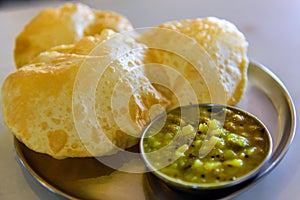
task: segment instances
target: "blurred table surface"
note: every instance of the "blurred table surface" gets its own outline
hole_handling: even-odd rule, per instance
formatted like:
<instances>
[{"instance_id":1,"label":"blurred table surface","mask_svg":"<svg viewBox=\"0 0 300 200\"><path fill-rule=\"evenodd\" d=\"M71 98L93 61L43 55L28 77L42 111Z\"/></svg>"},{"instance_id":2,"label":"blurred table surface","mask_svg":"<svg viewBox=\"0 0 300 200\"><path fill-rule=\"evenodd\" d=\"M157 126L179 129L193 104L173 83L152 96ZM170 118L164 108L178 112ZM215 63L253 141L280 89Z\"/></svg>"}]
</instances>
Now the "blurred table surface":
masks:
<instances>
[{"instance_id":1,"label":"blurred table surface","mask_svg":"<svg viewBox=\"0 0 300 200\"><path fill-rule=\"evenodd\" d=\"M293 98L298 114L300 107L300 27L300 0L246 0L242 1L230 0L176 0L153 0L149 1L143 0L89 0L91 1L80 1L87 4L96 9L106 9L118 12L128 17L135 27L150 27L166 21L209 16L215 16L229 20L236 24L245 35L249 43L248 55L251 60L255 60L265 65L281 79L287 87ZM13 138L5 126L1 116L0 126L0 199L6 200L15 199L64 199L51 193L34 180L27 171L21 168L17 160L15 151L13 147ZM300 193L299 187L300 183L300 139L299 128L293 142L286 156L273 172L253 187L235 198L236 199L261 200L270 199L274 200L299 199ZM8 74L14 70L13 51L14 39L28 21L44 7L56 7L67 1L44 1L27 1L1 4L0 11L0 86Z\"/></svg>"}]
</instances>

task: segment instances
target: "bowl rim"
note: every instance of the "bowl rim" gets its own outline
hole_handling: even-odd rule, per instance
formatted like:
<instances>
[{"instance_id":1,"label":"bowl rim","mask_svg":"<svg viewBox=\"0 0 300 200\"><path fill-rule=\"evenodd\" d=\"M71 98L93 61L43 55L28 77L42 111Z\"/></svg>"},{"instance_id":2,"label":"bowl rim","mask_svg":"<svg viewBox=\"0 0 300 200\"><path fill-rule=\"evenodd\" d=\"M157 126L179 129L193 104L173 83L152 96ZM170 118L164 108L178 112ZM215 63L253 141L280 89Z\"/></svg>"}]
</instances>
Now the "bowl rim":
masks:
<instances>
[{"instance_id":1,"label":"bowl rim","mask_svg":"<svg viewBox=\"0 0 300 200\"><path fill-rule=\"evenodd\" d=\"M223 189L237 185L247 181L255 177L264 167L271 157L273 149L273 141L272 136L270 132L266 126L258 117L251 113L241 108L235 106L219 104L209 103L204 103L202 104L192 104L183 106L179 106L159 115L152 120L149 124L144 130L141 136L139 145L140 147L141 156L148 170L157 177L170 186L174 187L181 190L206 190ZM264 132L268 141L268 151L264 159L260 163L260 164L250 171L242 176L239 177L232 181L221 181L218 183L198 183L190 182L186 181L166 175L154 167L148 160L145 152L143 147L145 135L146 135L148 131L152 126L154 124L164 116L169 113L180 108L190 108L190 107L194 108L205 107L230 108L228 109L232 110L243 113L243 114L251 117L262 126L265 131Z\"/></svg>"}]
</instances>

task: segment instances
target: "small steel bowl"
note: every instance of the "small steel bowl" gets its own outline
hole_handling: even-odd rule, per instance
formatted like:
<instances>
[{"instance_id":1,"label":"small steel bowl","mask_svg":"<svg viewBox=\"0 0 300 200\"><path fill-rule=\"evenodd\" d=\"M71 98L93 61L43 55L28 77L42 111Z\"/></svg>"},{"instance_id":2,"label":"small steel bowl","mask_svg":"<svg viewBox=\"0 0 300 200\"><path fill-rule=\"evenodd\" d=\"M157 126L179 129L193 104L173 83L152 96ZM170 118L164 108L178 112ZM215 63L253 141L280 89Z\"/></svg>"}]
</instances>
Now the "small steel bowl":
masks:
<instances>
[{"instance_id":1,"label":"small steel bowl","mask_svg":"<svg viewBox=\"0 0 300 200\"><path fill-rule=\"evenodd\" d=\"M255 178L256 175L260 172L271 157L273 145L271 134L263 123L256 117L248 112L238 108L237 107L214 104L198 104L196 105L191 105L179 107L162 114L155 118L147 127L144 131L141 138L140 147L141 154L147 168L151 173L161 181L174 189L185 192L210 194L208 193L222 192L222 190L229 190L235 187L240 187L236 185L242 185L243 183ZM219 122L224 122L223 126L226 121L226 112L238 113L245 117L253 119L256 124L261 128L261 132L264 138L263 144L264 142L265 157L261 160L259 164L250 171L238 177L234 180L221 181L210 183L202 183L183 180L180 178L176 178L166 174L157 169L165 167L173 162L166 155L173 155L176 150L170 151L173 147L167 148L163 147L155 151L146 153L144 148L146 138L154 135L160 131L165 126L166 118L169 114L180 114L182 119L183 119L194 126L198 128L200 111L202 109L206 110L204 112L212 113L213 118L218 118ZM165 152L160 152L162 148ZM200 152L199 156L201 156Z\"/></svg>"}]
</instances>

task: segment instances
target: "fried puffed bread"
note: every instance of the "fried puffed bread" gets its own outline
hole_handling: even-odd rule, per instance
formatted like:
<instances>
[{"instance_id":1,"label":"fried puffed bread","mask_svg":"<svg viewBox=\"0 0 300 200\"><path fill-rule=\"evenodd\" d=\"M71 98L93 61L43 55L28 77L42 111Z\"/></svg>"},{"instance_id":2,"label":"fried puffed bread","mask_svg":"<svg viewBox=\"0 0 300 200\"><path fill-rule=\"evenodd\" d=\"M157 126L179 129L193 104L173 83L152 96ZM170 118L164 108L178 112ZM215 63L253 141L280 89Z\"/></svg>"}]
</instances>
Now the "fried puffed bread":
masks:
<instances>
[{"instance_id":1,"label":"fried puffed bread","mask_svg":"<svg viewBox=\"0 0 300 200\"><path fill-rule=\"evenodd\" d=\"M183 104L173 99L176 99L171 92L175 93L182 89L184 91L183 82L185 81L191 84L192 90L197 99L197 101L187 103L216 103L229 104L233 105L239 102L244 92L247 81L247 73L248 65L247 50L248 44L243 34L231 22L213 17L199 18L192 20L184 20L169 22L160 25L143 33L141 40L150 47L146 55L145 63L157 63L161 65L160 72L153 70L149 67L149 72L150 76L154 76L162 82L168 86L168 90L156 86L164 95L168 96L172 99L173 107ZM176 70L179 75L177 79L167 74L172 70ZM195 67L195 63L200 65Z\"/></svg>"},{"instance_id":2,"label":"fried puffed bread","mask_svg":"<svg viewBox=\"0 0 300 200\"><path fill-rule=\"evenodd\" d=\"M134 145L139 141L138 135L149 121L151 106L157 104L162 105L167 102L154 88L138 66L142 64L143 54L138 51L131 51L131 49L144 49L144 45L138 43L128 36L119 35L111 30L104 30L101 36L84 38L73 45L73 51L78 53L63 53L55 51L43 52L33 60L33 64L24 66L8 76L3 83L2 92L3 112L5 123L13 134L28 147L34 151L48 154L55 158L99 156L113 154L116 150L115 145L121 149L125 149ZM86 84L86 80L91 80L97 69L103 70L101 78L97 82L95 93L95 105L91 105L90 98L86 99L91 86L81 88L78 86ZM128 119L138 129L137 135L120 128L121 123L127 123ZM107 67L99 64L104 58L108 58L112 61ZM92 54L86 55L86 49L94 49ZM82 66L91 67L86 72L82 71ZM123 53L121 57L115 53L119 50ZM120 102L126 102L125 106L116 105ZM116 36L115 40L106 44L105 41L109 41ZM89 115L95 111L94 119ZM123 95L125 93L130 94L130 96ZM94 106L93 110L88 109ZM87 40L90 42L82 42ZM130 108L128 112L125 111Z\"/></svg>"},{"instance_id":3,"label":"fried puffed bread","mask_svg":"<svg viewBox=\"0 0 300 200\"><path fill-rule=\"evenodd\" d=\"M19 68L27 64L40 53L58 45L65 45L72 44L77 41L86 36L92 36L100 33L105 29L111 29L117 32L127 31L133 29L131 23L123 16L114 12L108 11L100 11L94 10L83 4L67 4L55 9L51 8L43 10L38 14L26 25L21 33L16 37L14 53L14 56L16 67Z\"/></svg>"}]
</instances>

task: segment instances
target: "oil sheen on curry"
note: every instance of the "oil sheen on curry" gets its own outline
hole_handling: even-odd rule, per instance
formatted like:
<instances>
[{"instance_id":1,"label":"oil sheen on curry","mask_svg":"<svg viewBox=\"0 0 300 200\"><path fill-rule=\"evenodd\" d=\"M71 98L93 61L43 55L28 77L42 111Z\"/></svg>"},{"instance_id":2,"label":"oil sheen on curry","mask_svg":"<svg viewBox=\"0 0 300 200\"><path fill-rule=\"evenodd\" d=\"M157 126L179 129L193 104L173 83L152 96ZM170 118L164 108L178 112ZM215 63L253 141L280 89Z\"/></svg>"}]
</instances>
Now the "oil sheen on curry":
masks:
<instances>
[{"instance_id":1,"label":"oil sheen on curry","mask_svg":"<svg viewBox=\"0 0 300 200\"><path fill-rule=\"evenodd\" d=\"M263 162L268 155L270 146L266 129L257 119L252 116L233 108L227 107L220 107L214 108L209 106L199 107L199 112L195 113L195 106L189 110L175 109L165 115L163 120L153 122L162 126L153 126L147 130L147 137L145 137L142 147L151 165L161 173L169 177L185 182L200 184L215 184L234 181L254 170ZM191 114L183 114L186 113L194 113L191 118Z\"/></svg>"}]
</instances>

